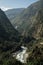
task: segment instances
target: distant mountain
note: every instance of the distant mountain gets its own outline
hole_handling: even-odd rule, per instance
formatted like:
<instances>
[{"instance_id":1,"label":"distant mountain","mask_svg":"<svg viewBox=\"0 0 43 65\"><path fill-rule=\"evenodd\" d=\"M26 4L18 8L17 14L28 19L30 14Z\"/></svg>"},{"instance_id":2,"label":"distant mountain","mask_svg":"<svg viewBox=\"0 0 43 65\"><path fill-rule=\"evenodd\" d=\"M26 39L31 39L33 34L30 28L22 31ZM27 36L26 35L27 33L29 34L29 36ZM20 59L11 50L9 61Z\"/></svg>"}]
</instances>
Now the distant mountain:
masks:
<instances>
[{"instance_id":1,"label":"distant mountain","mask_svg":"<svg viewBox=\"0 0 43 65\"><path fill-rule=\"evenodd\" d=\"M14 28L7 17L4 12L0 9L0 39L3 38L1 39L8 40L14 40L12 41L16 40L17 41L19 39L17 38L19 34L17 30L14 29Z\"/></svg>"},{"instance_id":2,"label":"distant mountain","mask_svg":"<svg viewBox=\"0 0 43 65\"><path fill-rule=\"evenodd\" d=\"M11 21L14 27L16 27L18 31L21 32L23 36L25 34L27 37L28 35L33 36L33 37L38 38L40 37L39 32L41 32L41 29L42 27L41 26L42 26L42 23L40 24L40 22L41 21L40 18L42 16L42 14L40 14L40 12L39 11L42 11L41 7L43 7L43 4L41 4L42 2L41 1L38 1L32 4L21 12L19 15L19 16L16 17L16 18ZM35 29L33 30L33 28ZM37 36L38 34L39 36ZM32 30L30 31L30 30ZM34 30L36 30L34 31ZM35 32L33 33L33 32ZM36 33L36 32L38 32ZM40 15L41 15L41 16ZM39 20L38 19L39 19ZM37 25L37 26L36 26ZM34 34L34 35L33 35Z\"/></svg>"},{"instance_id":3,"label":"distant mountain","mask_svg":"<svg viewBox=\"0 0 43 65\"><path fill-rule=\"evenodd\" d=\"M25 8L16 8L14 9L10 9L6 11L5 12L5 13L10 20L11 21L13 22L10 23L14 22L12 20L16 18L15 17L21 13Z\"/></svg>"}]
</instances>

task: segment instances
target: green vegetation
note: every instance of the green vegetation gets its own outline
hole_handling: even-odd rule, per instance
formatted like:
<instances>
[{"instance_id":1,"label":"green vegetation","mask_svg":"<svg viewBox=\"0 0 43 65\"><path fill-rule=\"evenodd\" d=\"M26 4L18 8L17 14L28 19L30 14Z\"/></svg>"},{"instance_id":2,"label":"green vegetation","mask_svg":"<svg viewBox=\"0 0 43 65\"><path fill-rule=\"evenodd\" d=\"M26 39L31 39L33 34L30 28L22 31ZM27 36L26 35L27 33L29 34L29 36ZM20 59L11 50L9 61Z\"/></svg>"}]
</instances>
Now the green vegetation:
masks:
<instances>
[{"instance_id":1,"label":"green vegetation","mask_svg":"<svg viewBox=\"0 0 43 65\"><path fill-rule=\"evenodd\" d=\"M29 56L27 65L43 65L43 46L39 47L40 46L36 46L33 50Z\"/></svg>"},{"instance_id":2,"label":"green vegetation","mask_svg":"<svg viewBox=\"0 0 43 65\"><path fill-rule=\"evenodd\" d=\"M19 35L19 32L15 29L14 29L12 25L3 11L0 9L0 38L1 36L0 40L2 38L8 40L14 40L12 41L16 40L14 41L19 41L19 37L18 39Z\"/></svg>"},{"instance_id":3,"label":"green vegetation","mask_svg":"<svg viewBox=\"0 0 43 65\"><path fill-rule=\"evenodd\" d=\"M19 12L18 14L19 10L18 11L17 13L18 13L17 15L19 14L19 16L15 17L15 20L14 18L12 25L9 20L3 11L0 9L0 65L43 65L43 44L39 44L42 43L43 43L43 10L42 6L40 9L40 3L39 5L40 1L39 1L35 3L28 7L29 8L24 9L21 10L20 8L20 11L21 13L20 15ZM15 58L12 57L12 53L19 50L21 45L27 46L28 50L26 51L30 52L29 56L27 60L27 63L25 64L23 64L15 59ZM13 22L15 26L18 26L17 30L12 26ZM43 5L42 3L41 7L42 5ZM23 12L21 12L22 11L23 10ZM12 16L11 17L12 19Z\"/></svg>"},{"instance_id":4,"label":"green vegetation","mask_svg":"<svg viewBox=\"0 0 43 65\"><path fill-rule=\"evenodd\" d=\"M43 25L42 22L39 22L43 20L39 19L42 17L43 18L42 14L43 14L43 13L39 14L41 13L39 11L41 10L41 12L43 11L42 7L43 9L43 3L42 5L43 1L40 0L36 2L32 4L21 12L19 15L12 19L14 20L11 21L14 27L17 26L17 30L22 34L24 34L28 36L28 35L33 36L36 38L40 38L40 34L42 37L42 32L38 32L43 30L41 30L41 29ZM36 25L37 25L37 26L36 27Z\"/></svg>"}]
</instances>

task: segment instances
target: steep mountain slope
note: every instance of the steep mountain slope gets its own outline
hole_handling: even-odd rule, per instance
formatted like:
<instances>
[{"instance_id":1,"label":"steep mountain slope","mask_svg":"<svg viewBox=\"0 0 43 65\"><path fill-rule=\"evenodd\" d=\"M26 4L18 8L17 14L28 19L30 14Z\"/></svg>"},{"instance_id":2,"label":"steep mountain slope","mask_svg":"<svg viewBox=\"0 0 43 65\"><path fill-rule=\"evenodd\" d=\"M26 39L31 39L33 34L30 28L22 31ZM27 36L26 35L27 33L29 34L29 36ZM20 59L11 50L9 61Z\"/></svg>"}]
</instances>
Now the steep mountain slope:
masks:
<instances>
[{"instance_id":1,"label":"steep mountain slope","mask_svg":"<svg viewBox=\"0 0 43 65\"><path fill-rule=\"evenodd\" d=\"M14 52L15 50L17 47L18 45L19 47L19 32L16 30L14 28L7 17L4 12L0 9L0 65L13 65L8 63L13 59L14 60L11 55L13 50Z\"/></svg>"},{"instance_id":2,"label":"steep mountain slope","mask_svg":"<svg viewBox=\"0 0 43 65\"><path fill-rule=\"evenodd\" d=\"M30 34L28 35L33 35L31 36L37 39L40 39L38 38L43 37L43 10L41 8L36 14L34 17L33 21L34 23L30 30L29 31ZM34 19L35 19L35 20L34 21Z\"/></svg>"},{"instance_id":3,"label":"steep mountain slope","mask_svg":"<svg viewBox=\"0 0 43 65\"><path fill-rule=\"evenodd\" d=\"M23 12L22 11L20 15L16 17L16 18L13 20L13 23L12 23L14 27L16 27L18 31L22 33L22 35L26 35L27 36L29 35L30 36L34 37L34 38L37 38L37 39L40 38L40 36L42 36L42 32L43 32L42 28L43 29L43 22L42 22L43 15L42 14L43 14L42 10L43 10L42 8L43 8L43 4L42 3L43 3L43 1L40 0L40 1L37 2L32 4L27 8L25 10L23 10ZM42 18L41 17L42 17ZM40 18L41 18L41 19ZM37 25L37 26L36 26Z\"/></svg>"},{"instance_id":4,"label":"steep mountain slope","mask_svg":"<svg viewBox=\"0 0 43 65\"><path fill-rule=\"evenodd\" d=\"M0 9L0 40L2 38L8 40L8 39L11 40L16 40L19 34L18 31L15 30L10 22L4 12Z\"/></svg>"},{"instance_id":5,"label":"steep mountain slope","mask_svg":"<svg viewBox=\"0 0 43 65\"><path fill-rule=\"evenodd\" d=\"M17 30L23 34L26 33L26 35L29 30L30 30L33 25L35 21L32 20L35 20L35 17L34 17L40 9L41 8L41 4L39 0L38 2L35 3L30 5L29 7L24 10L23 11L21 14L14 19L12 20L13 24L14 27L18 29ZM42 5L43 5L43 4L42 3Z\"/></svg>"},{"instance_id":6,"label":"steep mountain slope","mask_svg":"<svg viewBox=\"0 0 43 65\"><path fill-rule=\"evenodd\" d=\"M25 8L17 8L15 9L10 9L6 11L5 12L5 13L10 20L11 22L12 20L11 24L13 21L13 19L15 19L15 17L21 13Z\"/></svg>"},{"instance_id":7,"label":"steep mountain slope","mask_svg":"<svg viewBox=\"0 0 43 65\"><path fill-rule=\"evenodd\" d=\"M33 4L32 4L24 10L23 9L23 13L22 11L21 14L14 19L12 21L13 26L16 26L17 28L20 32L23 32L28 29L27 28L31 29L30 28L31 26L29 25L33 24L32 19L33 19L33 15L34 17L35 15L40 8L40 2L39 1L37 2Z\"/></svg>"},{"instance_id":8,"label":"steep mountain slope","mask_svg":"<svg viewBox=\"0 0 43 65\"><path fill-rule=\"evenodd\" d=\"M43 65L43 46L41 45L37 45L37 47L36 45L30 54L29 53L28 63L26 64L31 65L29 64L34 65Z\"/></svg>"}]
</instances>

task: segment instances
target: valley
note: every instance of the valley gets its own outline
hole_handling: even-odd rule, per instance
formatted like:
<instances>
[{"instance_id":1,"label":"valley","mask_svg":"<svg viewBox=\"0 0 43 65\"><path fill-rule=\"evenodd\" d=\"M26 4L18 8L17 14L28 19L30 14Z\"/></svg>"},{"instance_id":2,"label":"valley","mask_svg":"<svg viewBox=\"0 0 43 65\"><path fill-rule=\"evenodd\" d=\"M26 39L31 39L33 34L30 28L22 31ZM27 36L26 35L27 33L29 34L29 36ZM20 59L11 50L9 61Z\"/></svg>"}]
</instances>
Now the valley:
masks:
<instances>
[{"instance_id":1,"label":"valley","mask_svg":"<svg viewBox=\"0 0 43 65\"><path fill-rule=\"evenodd\" d=\"M19 8L9 9L5 11L4 11L0 9L0 65L43 65L43 0L39 0L35 2L34 2L27 7L25 8ZM11 5L10 2L9 4Z\"/></svg>"}]
</instances>

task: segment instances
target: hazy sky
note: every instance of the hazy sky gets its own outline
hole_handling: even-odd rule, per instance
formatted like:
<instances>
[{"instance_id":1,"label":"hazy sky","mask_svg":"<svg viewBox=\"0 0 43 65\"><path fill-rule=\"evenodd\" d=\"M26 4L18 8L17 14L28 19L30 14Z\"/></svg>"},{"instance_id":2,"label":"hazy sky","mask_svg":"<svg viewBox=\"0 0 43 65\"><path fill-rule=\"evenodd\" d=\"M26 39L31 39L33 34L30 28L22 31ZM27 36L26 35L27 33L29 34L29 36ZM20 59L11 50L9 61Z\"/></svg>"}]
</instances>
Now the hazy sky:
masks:
<instances>
[{"instance_id":1,"label":"hazy sky","mask_svg":"<svg viewBox=\"0 0 43 65\"><path fill-rule=\"evenodd\" d=\"M33 3L37 1L38 0L0 0L0 7L3 11L4 10L15 8L23 8L28 6Z\"/></svg>"}]
</instances>

